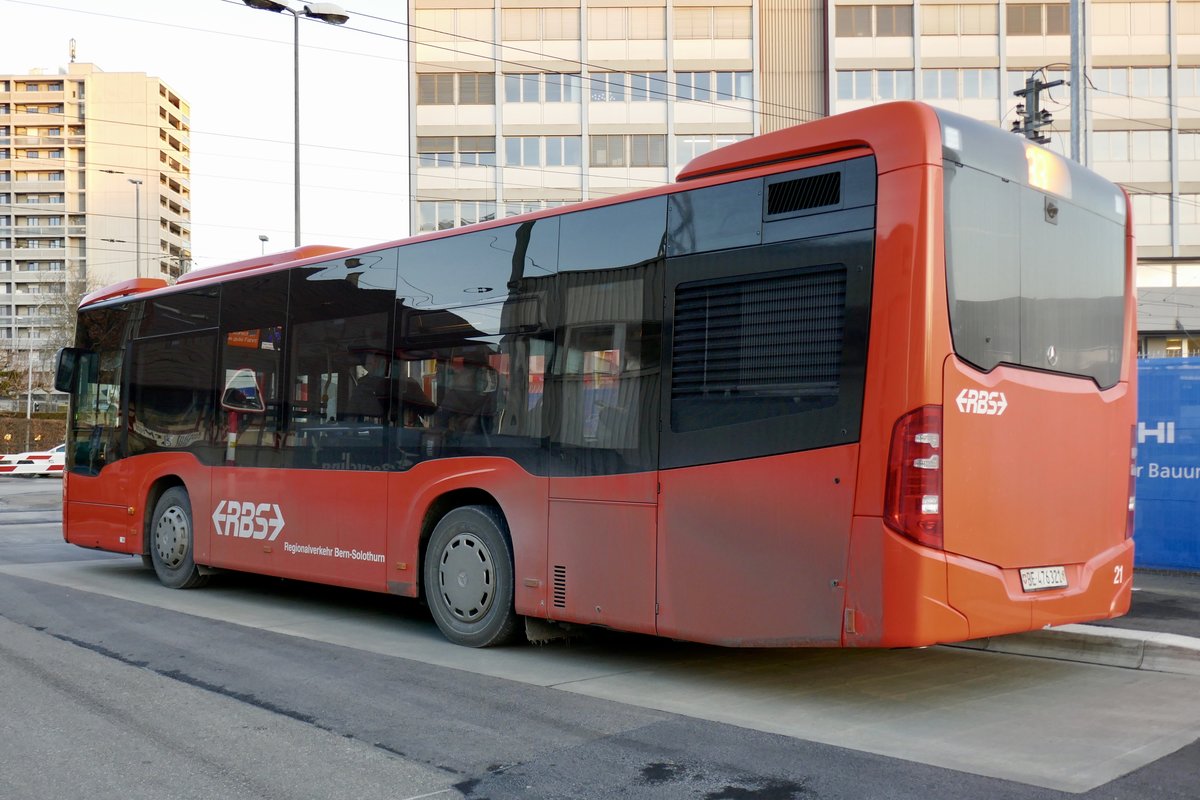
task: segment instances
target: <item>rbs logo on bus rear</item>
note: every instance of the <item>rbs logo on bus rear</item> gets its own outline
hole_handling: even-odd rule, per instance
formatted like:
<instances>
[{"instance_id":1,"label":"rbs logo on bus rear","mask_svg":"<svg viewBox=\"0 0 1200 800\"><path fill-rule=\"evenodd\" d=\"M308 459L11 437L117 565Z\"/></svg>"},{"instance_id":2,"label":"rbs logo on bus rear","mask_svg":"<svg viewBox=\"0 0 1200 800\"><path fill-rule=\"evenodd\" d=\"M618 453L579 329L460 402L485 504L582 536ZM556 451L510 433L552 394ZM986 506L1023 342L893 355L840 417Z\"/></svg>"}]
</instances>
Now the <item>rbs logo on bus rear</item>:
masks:
<instances>
[{"instance_id":1,"label":"rbs logo on bus rear","mask_svg":"<svg viewBox=\"0 0 1200 800\"><path fill-rule=\"evenodd\" d=\"M969 389L963 389L957 397L956 402L959 411L963 413L971 413L979 415L992 415L997 416L1002 415L1008 406L1008 402L1003 392Z\"/></svg>"},{"instance_id":2,"label":"rbs logo on bus rear","mask_svg":"<svg viewBox=\"0 0 1200 800\"><path fill-rule=\"evenodd\" d=\"M275 541L286 524L278 504L244 502L233 500L224 500L219 502L212 516L215 531L217 535L259 540Z\"/></svg>"}]
</instances>

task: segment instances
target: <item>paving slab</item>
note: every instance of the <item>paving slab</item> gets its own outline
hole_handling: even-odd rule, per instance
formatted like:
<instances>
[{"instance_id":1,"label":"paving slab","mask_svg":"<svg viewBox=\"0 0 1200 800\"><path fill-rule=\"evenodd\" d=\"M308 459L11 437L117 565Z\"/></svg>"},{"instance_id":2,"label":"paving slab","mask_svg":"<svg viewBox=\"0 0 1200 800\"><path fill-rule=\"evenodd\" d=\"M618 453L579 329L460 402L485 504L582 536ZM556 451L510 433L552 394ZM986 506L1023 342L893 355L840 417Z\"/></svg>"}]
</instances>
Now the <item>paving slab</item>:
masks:
<instances>
[{"instance_id":1,"label":"paving slab","mask_svg":"<svg viewBox=\"0 0 1200 800\"><path fill-rule=\"evenodd\" d=\"M355 592L337 596L333 602L274 591L270 582L214 583L200 591L165 590L133 558L98 561L6 566L0 572L199 616L629 704L1069 792L1087 791L1170 753L1200 737L1200 678L1193 675L1112 667L959 648L892 650L735 650L630 637L606 639L602 644L472 650L447 644L427 619L395 613Z\"/></svg>"}]
</instances>

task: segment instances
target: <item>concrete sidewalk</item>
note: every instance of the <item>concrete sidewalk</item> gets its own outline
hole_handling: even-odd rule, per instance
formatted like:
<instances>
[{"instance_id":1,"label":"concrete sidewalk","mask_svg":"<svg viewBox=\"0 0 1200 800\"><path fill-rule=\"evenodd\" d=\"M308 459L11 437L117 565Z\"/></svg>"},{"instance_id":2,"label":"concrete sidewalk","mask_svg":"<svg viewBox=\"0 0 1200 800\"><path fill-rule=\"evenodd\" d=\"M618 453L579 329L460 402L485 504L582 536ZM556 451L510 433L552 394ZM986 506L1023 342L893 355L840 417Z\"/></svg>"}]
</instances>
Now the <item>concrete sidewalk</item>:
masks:
<instances>
[{"instance_id":1,"label":"concrete sidewalk","mask_svg":"<svg viewBox=\"0 0 1200 800\"><path fill-rule=\"evenodd\" d=\"M1130 612L1124 617L1081 625L1068 625L1021 634L969 641L956 646L989 651L1075 661L1127 668L1200 676L1200 575L1193 573L1168 573L1137 570L1134 577L1134 592Z\"/></svg>"}]
</instances>

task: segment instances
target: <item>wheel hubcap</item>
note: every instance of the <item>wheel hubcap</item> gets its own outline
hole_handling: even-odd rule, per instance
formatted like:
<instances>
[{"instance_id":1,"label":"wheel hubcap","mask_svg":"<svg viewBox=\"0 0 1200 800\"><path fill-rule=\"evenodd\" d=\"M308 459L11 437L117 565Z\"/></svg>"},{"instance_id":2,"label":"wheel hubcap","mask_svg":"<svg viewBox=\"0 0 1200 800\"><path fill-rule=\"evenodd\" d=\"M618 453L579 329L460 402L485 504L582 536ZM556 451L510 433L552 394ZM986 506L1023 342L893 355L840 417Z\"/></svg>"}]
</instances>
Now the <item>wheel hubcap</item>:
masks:
<instances>
[{"instance_id":1,"label":"wheel hubcap","mask_svg":"<svg viewBox=\"0 0 1200 800\"><path fill-rule=\"evenodd\" d=\"M454 537L443 550L439 565L439 584L447 610L458 620L464 622L476 622L487 613L493 602L495 590L494 584L495 576L491 554L488 549L478 537L470 533L461 533Z\"/></svg>"},{"instance_id":2,"label":"wheel hubcap","mask_svg":"<svg viewBox=\"0 0 1200 800\"><path fill-rule=\"evenodd\" d=\"M170 507L157 520L154 539L156 551L163 565L171 569L177 568L183 561L187 554L189 535L187 518L179 507Z\"/></svg>"}]
</instances>

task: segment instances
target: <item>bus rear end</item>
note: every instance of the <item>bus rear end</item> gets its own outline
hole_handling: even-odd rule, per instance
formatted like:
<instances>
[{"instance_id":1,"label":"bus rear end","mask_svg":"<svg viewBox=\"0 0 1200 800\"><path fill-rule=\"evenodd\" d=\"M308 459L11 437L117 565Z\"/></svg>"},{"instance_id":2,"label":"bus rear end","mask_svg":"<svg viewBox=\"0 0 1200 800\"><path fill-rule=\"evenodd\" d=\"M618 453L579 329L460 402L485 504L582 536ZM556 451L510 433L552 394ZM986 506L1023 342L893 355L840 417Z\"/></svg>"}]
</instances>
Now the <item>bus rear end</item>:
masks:
<instances>
[{"instance_id":1,"label":"bus rear end","mask_svg":"<svg viewBox=\"0 0 1200 800\"><path fill-rule=\"evenodd\" d=\"M1132 578L1132 428L1135 418L1135 337L1131 230L1127 199L1120 189L1091 172L1025 140L958 115L938 112L943 139L941 236L944 255L935 240L928 268L936 295L943 289L947 317L932 313L925 350L925 397L895 424L889 447L883 517L892 556L884 558L885 587L879 624L864 637L847 632L847 642L917 644L990 636L1115 616L1128 611Z\"/></svg>"}]
</instances>

